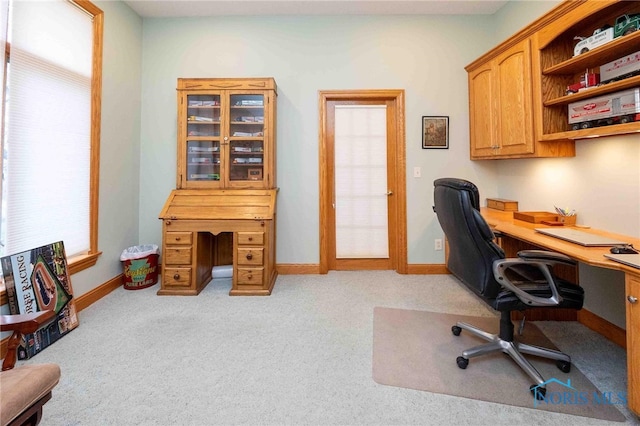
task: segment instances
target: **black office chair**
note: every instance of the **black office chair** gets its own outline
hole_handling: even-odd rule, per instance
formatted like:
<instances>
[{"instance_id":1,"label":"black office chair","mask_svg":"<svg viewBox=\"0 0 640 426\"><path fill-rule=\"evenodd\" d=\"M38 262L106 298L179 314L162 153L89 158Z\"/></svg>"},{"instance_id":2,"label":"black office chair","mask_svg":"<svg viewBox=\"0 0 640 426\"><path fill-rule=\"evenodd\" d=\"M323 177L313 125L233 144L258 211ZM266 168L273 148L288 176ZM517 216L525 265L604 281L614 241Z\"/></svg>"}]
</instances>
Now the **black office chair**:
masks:
<instances>
[{"instance_id":1,"label":"black office chair","mask_svg":"<svg viewBox=\"0 0 640 426\"><path fill-rule=\"evenodd\" d=\"M584 292L581 287L564 281L553 275L551 267L555 264L576 264L573 260L562 254L537 250L520 251L517 258L506 259L504 251L494 242L494 234L479 212L479 189L472 183L463 179L443 178L434 181L434 210L446 237L449 250L447 265L449 271L490 306L501 313L499 335L491 334L461 321L452 327L453 334L457 336L463 329L490 342L464 351L456 360L459 368L466 369L470 358L498 351L508 354L535 382L530 388L536 398L543 399L546 389L542 376L522 354L529 354L556 360L557 366L564 372L570 372L571 360L569 356L559 351L521 343L514 340L514 329L510 312L533 307L582 309Z\"/></svg>"}]
</instances>

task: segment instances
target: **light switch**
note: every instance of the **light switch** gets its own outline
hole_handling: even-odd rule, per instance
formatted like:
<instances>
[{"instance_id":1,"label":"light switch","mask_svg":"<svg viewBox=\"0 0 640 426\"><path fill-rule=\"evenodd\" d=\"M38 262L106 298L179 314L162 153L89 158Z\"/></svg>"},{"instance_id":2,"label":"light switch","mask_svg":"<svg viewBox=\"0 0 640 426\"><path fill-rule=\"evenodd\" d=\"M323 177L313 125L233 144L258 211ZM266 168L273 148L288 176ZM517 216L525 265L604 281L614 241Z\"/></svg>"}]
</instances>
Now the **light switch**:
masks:
<instances>
[{"instance_id":1,"label":"light switch","mask_svg":"<svg viewBox=\"0 0 640 426\"><path fill-rule=\"evenodd\" d=\"M413 172L413 177L416 178L420 178L421 176L421 168L419 166L415 166Z\"/></svg>"}]
</instances>

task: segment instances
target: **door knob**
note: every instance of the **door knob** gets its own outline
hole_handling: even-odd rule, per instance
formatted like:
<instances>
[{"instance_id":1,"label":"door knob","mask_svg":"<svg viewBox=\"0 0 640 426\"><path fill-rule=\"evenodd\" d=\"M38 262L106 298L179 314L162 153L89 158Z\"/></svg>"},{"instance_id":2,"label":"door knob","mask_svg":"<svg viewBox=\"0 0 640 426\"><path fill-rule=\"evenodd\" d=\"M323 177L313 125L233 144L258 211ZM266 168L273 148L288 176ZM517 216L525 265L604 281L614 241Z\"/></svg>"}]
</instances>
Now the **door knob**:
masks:
<instances>
[{"instance_id":1,"label":"door knob","mask_svg":"<svg viewBox=\"0 0 640 426\"><path fill-rule=\"evenodd\" d=\"M393 192L389 190L389 191L386 192L386 195L391 196L389 195L393 195Z\"/></svg>"},{"instance_id":2,"label":"door knob","mask_svg":"<svg viewBox=\"0 0 640 426\"><path fill-rule=\"evenodd\" d=\"M633 304L637 303L638 299L636 297L629 295L627 298L628 301L632 304Z\"/></svg>"}]
</instances>

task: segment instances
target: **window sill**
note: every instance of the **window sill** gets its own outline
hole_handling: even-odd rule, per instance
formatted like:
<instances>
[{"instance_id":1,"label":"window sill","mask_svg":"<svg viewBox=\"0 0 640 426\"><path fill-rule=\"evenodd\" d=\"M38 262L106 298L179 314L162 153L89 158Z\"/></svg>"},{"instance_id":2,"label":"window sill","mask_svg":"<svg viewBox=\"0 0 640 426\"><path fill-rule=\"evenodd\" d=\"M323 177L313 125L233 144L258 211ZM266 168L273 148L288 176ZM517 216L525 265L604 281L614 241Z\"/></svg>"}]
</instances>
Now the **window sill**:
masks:
<instances>
[{"instance_id":1,"label":"window sill","mask_svg":"<svg viewBox=\"0 0 640 426\"><path fill-rule=\"evenodd\" d=\"M95 265L97 262L98 257L102 254L102 252L98 252L93 254L80 255L72 257L68 261L69 274L72 275L85 269L87 269ZM0 306L8 303L4 281L0 281Z\"/></svg>"}]
</instances>

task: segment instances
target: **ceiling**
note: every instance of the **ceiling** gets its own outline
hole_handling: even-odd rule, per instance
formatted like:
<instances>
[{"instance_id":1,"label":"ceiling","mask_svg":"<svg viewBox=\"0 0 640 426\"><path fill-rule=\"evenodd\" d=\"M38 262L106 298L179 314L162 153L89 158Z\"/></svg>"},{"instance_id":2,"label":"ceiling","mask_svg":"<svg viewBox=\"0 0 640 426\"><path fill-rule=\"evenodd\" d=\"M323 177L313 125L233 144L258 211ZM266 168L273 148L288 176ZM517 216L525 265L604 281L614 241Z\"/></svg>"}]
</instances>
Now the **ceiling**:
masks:
<instances>
[{"instance_id":1,"label":"ceiling","mask_svg":"<svg viewBox=\"0 0 640 426\"><path fill-rule=\"evenodd\" d=\"M205 16L252 15L414 15L418 14L427 15L493 14L507 2L502 0L471 1L463 0L335 0L181 0L125 0L127 4L142 17L182 17Z\"/></svg>"}]
</instances>

